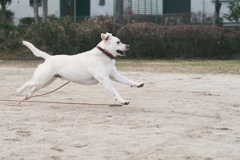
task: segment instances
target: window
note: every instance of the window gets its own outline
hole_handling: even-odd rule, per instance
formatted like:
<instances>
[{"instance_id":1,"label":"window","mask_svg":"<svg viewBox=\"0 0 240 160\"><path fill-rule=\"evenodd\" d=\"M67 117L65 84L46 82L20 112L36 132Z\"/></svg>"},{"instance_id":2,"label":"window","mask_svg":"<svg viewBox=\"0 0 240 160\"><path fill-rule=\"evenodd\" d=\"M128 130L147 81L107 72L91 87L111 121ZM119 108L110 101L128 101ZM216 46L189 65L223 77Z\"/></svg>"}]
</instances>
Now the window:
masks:
<instances>
[{"instance_id":1,"label":"window","mask_svg":"<svg viewBox=\"0 0 240 160\"><path fill-rule=\"evenodd\" d=\"M99 0L99 4L100 6L104 6L105 4L105 0Z\"/></svg>"},{"instance_id":2,"label":"window","mask_svg":"<svg viewBox=\"0 0 240 160\"><path fill-rule=\"evenodd\" d=\"M166 14L181 14L190 13L191 9L191 0L163 0L163 13Z\"/></svg>"},{"instance_id":3,"label":"window","mask_svg":"<svg viewBox=\"0 0 240 160\"><path fill-rule=\"evenodd\" d=\"M34 4L34 0L30 0L29 2L30 6L33 6ZM38 6L42 6L42 0L37 0L38 4Z\"/></svg>"}]
</instances>

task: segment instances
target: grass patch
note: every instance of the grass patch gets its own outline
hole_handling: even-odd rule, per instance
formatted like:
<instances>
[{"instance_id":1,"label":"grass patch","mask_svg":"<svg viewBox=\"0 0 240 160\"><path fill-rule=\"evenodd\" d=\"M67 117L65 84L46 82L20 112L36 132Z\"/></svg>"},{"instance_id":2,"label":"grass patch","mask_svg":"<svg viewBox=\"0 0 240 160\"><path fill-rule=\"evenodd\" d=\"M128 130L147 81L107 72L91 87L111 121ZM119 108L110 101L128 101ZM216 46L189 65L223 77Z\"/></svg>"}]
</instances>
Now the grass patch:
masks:
<instances>
[{"instance_id":1,"label":"grass patch","mask_svg":"<svg viewBox=\"0 0 240 160\"><path fill-rule=\"evenodd\" d=\"M195 74L208 74L206 73L213 74L240 74L240 60L185 60L125 60L117 59L116 62L117 69L120 71L146 72L159 73L174 73ZM26 68L33 67L31 68L36 68L39 64L45 62L42 60L2 60L4 61L0 61L0 67L11 67Z\"/></svg>"},{"instance_id":2,"label":"grass patch","mask_svg":"<svg viewBox=\"0 0 240 160\"><path fill-rule=\"evenodd\" d=\"M36 59L40 59L38 58L31 53L28 49L23 50L25 51L17 51L19 52L15 51L11 52L11 53L7 51L5 52L1 51L0 56L0 61L1 59L4 60L27 60L32 59L32 60Z\"/></svg>"},{"instance_id":3,"label":"grass patch","mask_svg":"<svg viewBox=\"0 0 240 160\"><path fill-rule=\"evenodd\" d=\"M240 60L187 60L172 60L168 61L164 60L157 60L153 61L147 60L120 60L118 61L117 62L117 66L119 70L128 71L141 71L146 72L167 73L208 73L217 74L221 73L230 74L240 74Z\"/></svg>"}]
</instances>

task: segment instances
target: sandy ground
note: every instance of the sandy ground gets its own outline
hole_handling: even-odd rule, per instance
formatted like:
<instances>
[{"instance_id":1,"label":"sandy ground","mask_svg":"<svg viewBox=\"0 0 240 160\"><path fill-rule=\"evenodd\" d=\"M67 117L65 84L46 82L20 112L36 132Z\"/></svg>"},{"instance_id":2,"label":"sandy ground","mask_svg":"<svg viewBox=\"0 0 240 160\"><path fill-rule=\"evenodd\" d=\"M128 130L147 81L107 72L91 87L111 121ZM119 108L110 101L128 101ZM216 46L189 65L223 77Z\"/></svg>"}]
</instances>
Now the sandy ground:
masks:
<instances>
[{"instance_id":1,"label":"sandy ground","mask_svg":"<svg viewBox=\"0 0 240 160\"><path fill-rule=\"evenodd\" d=\"M49 159L58 160L116 160L120 159L135 160L203 160L240 160L240 75L222 74L180 74L133 72L128 71L121 74L137 81L144 81L146 85L142 88L132 88L121 84L113 83L115 87L124 98L130 100L130 105L122 107L109 107L108 104L116 103L111 96L101 85L87 86L71 83L58 91L47 96L31 99L37 101L61 102L57 103L24 102L19 106L10 106L18 102L0 101L0 160L7 160L12 159L21 160ZM15 90L31 78L34 68L24 65L6 65L0 65L0 100L21 100L25 96L15 97ZM37 93L45 93L60 86L65 81L58 80L50 86ZM72 102L80 104L67 104L67 102ZM90 105L84 105L79 103L90 103Z\"/></svg>"}]
</instances>

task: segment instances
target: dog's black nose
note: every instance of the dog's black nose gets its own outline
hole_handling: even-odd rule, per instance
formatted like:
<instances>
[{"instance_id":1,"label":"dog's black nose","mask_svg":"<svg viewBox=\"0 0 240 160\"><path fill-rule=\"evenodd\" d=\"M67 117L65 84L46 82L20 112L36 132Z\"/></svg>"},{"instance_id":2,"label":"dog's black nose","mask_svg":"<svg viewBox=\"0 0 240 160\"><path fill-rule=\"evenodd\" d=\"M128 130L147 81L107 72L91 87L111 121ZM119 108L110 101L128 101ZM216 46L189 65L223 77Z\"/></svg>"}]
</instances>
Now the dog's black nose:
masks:
<instances>
[{"instance_id":1,"label":"dog's black nose","mask_svg":"<svg viewBox=\"0 0 240 160\"><path fill-rule=\"evenodd\" d=\"M126 47L129 51L130 46L128 45L126 45Z\"/></svg>"}]
</instances>

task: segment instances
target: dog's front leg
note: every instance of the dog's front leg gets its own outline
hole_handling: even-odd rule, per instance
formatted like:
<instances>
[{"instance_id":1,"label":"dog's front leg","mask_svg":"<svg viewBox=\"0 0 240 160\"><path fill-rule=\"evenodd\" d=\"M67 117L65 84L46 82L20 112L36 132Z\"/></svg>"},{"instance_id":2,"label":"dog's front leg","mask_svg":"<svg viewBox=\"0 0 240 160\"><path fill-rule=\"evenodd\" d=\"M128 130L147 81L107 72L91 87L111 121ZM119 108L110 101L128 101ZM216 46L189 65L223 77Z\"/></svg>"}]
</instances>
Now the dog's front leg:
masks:
<instances>
[{"instance_id":1,"label":"dog's front leg","mask_svg":"<svg viewBox=\"0 0 240 160\"><path fill-rule=\"evenodd\" d=\"M128 85L132 86L131 87L135 86L133 87L137 87L139 88L144 86L144 83L142 82L138 83L128 79L121 75L116 69L115 67L110 76L111 79L117 82L122 83Z\"/></svg>"},{"instance_id":2,"label":"dog's front leg","mask_svg":"<svg viewBox=\"0 0 240 160\"><path fill-rule=\"evenodd\" d=\"M126 105L130 104L129 103L129 101L124 100L119 94L116 90L114 87L113 89L113 87L110 80L108 79L104 79L101 83L112 95L113 93L113 95L116 101L117 99L121 104Z\"/></svg>"}]
</instances>

